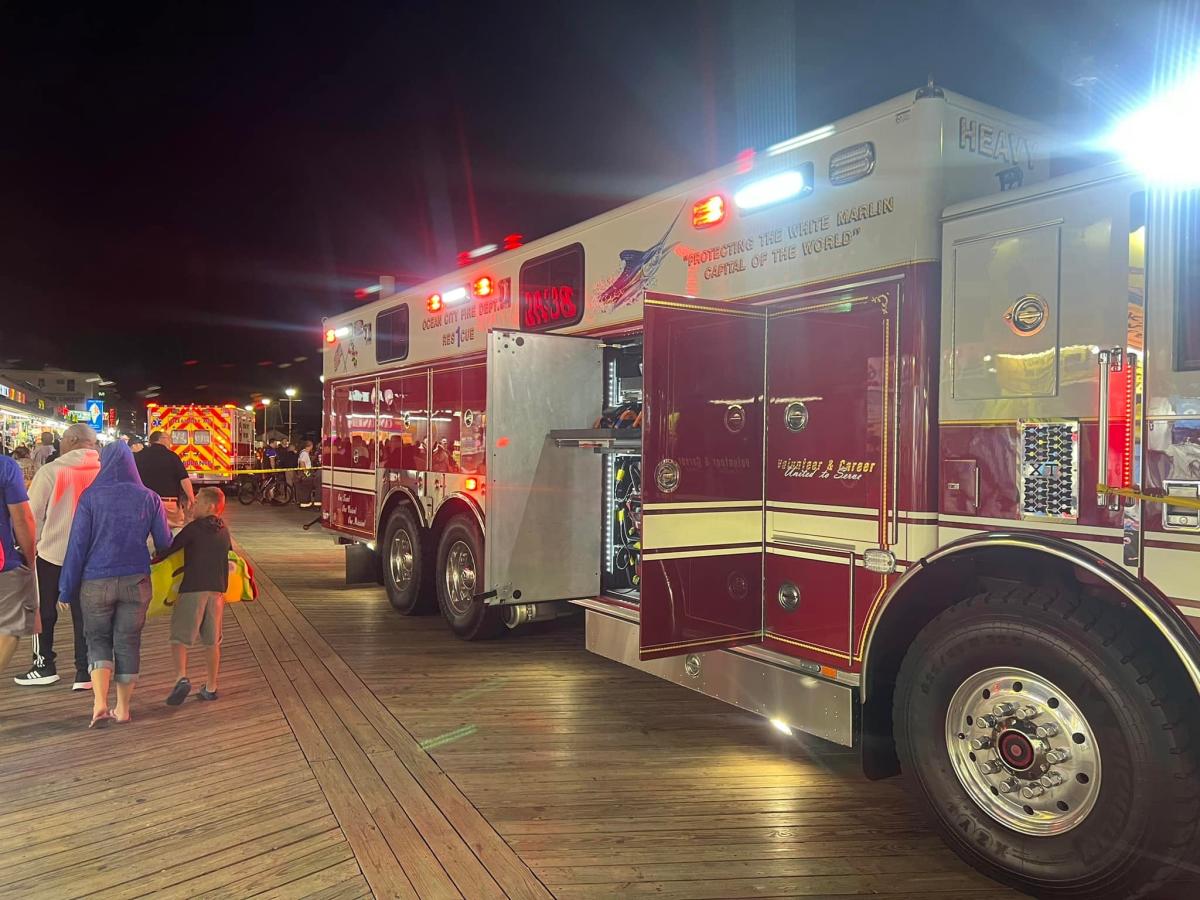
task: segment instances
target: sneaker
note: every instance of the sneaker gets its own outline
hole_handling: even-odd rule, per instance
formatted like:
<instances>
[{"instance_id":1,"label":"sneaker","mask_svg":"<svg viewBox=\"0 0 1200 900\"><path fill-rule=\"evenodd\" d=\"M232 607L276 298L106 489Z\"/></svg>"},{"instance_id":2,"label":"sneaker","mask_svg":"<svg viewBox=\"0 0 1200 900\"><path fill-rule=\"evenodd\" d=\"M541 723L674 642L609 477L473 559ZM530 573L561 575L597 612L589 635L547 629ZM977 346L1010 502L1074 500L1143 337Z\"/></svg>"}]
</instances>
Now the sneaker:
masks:
<instances>
[{"instance_id":1,"label":"sneaker","mask_svg":"<svg viewBox=\"0 0 1200 900\"><path fill-rule=\"evenodd\" d=\"M22 675L15 677L14 681L17 685L26 686L41 686L50 685L56 683L60 680L60 676L52 669L47 667L33 667L29 671Z\"/></svg>"},{"instance_id":2,"label":"sneaker","mask_svg":"<svg viewBox=\"0 0 1200 900\"><path fill-rule=\"evenodd\" d=\"M190 681L186 678L181 678L176 683L165 701L167 705L177 706L183 703L190 691Z\"/></svg>"},{"instance_id":3,"label":"sneaker","mask_svg":"<svg viewBox=\"0 0 1200 900\"><path fill-rule=\"evenodd\" d=\"M72 692L91 691L92 685L90 678L78 679L72 684Z\"/></svg>"}]
</instances>

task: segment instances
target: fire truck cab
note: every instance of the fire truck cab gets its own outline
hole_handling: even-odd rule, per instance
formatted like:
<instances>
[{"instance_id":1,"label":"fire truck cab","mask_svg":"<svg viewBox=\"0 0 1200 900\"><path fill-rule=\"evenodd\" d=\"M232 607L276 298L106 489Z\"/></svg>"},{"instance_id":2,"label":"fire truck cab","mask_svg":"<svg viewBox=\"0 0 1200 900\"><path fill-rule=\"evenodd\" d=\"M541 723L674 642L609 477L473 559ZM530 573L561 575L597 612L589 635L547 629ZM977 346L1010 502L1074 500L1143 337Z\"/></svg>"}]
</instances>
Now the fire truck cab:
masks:
<instances>
[{"instance_id":1,"label":"fire truck cab","mask_svg":"<svg viewBox=\"0 0 1200 900\"><path fill-rule=\"evenodd\" d=\"M324 523L342 537L376 547L389 599L406 615L437 606L454 631L468 640L583 608L589 650L764 716L783 731L800 730L861 749L868 776L905 773L949 844L981 871L1040 896L1137 896L1162 882L1195 846L1200 807L1188 733L1198 725L1200 580L1200 268L1193 197L1152 191L1116 165L1049 180L1050 134L1035 124L929 86L517 250L497 255L326 322Z\"/></svg>"}]
</instances>

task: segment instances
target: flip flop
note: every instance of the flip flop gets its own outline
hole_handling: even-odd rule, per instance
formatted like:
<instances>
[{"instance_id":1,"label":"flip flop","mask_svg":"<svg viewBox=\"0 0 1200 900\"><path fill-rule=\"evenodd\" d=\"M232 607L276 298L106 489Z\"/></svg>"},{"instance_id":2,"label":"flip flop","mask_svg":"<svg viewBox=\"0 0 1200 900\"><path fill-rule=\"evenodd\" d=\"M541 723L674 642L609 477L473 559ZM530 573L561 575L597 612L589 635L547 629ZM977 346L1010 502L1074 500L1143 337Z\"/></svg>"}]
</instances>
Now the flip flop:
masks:
<instances>
[{"instance_id":1,"label":"flip flop","mask_svg":"<svg viewBox=\"0 0 1200 900\"><path fill-rule=\"evenodd\" d=\"M96 728L104 728L115 718L109 710L105 710L101 713L94 715L88 727L89 729Z\"/></svg>"},{"instance_id":2,"label":"flip flop","mask_svg":"<svg viewBox=\"0 0 1200 900\"><path fill-rule=\"evenodd\" d=\"M185 700L191 688L190 681L186 678L182 678L178 680L165 701L167 705L176 706L181 705Z\"/></svg>"}]
</instances>

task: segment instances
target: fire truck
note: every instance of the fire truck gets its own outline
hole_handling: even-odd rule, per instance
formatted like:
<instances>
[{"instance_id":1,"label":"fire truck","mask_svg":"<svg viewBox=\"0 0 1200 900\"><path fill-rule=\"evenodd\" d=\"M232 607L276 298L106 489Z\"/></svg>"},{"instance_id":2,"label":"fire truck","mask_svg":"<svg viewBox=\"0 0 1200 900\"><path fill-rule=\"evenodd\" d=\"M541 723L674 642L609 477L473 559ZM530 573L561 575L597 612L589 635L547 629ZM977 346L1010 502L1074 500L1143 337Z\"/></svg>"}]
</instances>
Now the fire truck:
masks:
<instances>
[{"instance_id":1,"label":"fire truck","mask_svg":"<svg viewBox=\"0 0 1200 900\"><path fill-rule=\"evenodd\" d=\"M457 271L325 321L323 511L326 528L377 553L390 602L404 615L436 607L457 635L472 640L583 608L588 650L761 715L782 731L801 730L860 750L869 778L903 774L948 843L980 871L1039 896L1137 896L1156 888L1195 847L1200 804L1195 755L1200 649L1200 259L1195 198L1150 188L1117 163L1050 178L1047 129L930 85L518 249L479 257Z\"/></svg>"},{"instance_id":2,"label":"fire truck","mask_svg":"<svg viewBox=\"0 0 1200 900\"><path fill-rule=\"evenodd\" d=\"M167 435L171 449L181 458L192 480L198 485L220 485L233 482L241 471L253 469L254 413L232 405L162 405L150 403L147 412L147 434L162 430Z\"/></svg>"}]
</instances>

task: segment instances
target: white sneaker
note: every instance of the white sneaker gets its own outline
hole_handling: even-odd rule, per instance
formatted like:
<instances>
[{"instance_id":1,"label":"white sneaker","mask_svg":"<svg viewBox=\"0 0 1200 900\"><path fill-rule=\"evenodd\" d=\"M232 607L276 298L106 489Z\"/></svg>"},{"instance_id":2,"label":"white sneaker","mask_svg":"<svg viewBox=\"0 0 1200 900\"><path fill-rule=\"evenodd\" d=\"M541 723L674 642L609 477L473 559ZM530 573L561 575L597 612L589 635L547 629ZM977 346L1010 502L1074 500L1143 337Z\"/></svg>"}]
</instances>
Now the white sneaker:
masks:
<instances>
[{"instance_id":1,"label":"white sneaker","mask_svg":"<svg viewBox=\"0 0 1200 900\"><path fill-rule=\"evenodd\" d=\"M43 686L57 683L60 679L59 675L44 668L33 667L29 671L22 675L14 677L14 681L17 685L26 686Z\"/></svg>"},{"instance_id":2,"label":"white sneaker","mask_svg":"<svg viewBox=\"0 0 1200 900\"><path fill-rule=\"evenodd\" d=\"M92 687L91 681L77 681L73 683L71 690L74 692L85 691L90 691Z\"/></svg>"}]
</instances>

